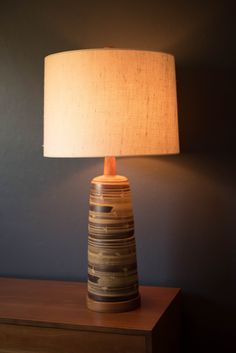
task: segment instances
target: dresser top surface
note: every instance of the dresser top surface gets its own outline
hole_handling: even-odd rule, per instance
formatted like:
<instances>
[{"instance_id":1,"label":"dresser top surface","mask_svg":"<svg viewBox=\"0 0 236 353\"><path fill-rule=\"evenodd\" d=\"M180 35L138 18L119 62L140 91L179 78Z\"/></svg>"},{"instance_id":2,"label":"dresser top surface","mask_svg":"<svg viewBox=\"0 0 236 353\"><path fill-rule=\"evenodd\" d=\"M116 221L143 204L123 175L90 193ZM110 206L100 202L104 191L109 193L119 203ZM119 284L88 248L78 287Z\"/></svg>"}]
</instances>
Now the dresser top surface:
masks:
<instances>
[{"instance_id":1,"label":"dresser top surface","mask_svg":"<svg viewBox=\"0 0 236 353\"><path fill-rule=\"evenodd\" d=\"M99 313L91 311L87 309L86 302L87 287L86 283L58 281L0 278L0 323L5 323L27 325L51 327L56 327L87 330L101 330L105 329L116 330L126 330L140 332L151 332L160 319L171 304L177 297L180 292L179 288L168 288L140 286L141 302L140 308L128 312L120 313Z\"/></svg>"}]
</instances>

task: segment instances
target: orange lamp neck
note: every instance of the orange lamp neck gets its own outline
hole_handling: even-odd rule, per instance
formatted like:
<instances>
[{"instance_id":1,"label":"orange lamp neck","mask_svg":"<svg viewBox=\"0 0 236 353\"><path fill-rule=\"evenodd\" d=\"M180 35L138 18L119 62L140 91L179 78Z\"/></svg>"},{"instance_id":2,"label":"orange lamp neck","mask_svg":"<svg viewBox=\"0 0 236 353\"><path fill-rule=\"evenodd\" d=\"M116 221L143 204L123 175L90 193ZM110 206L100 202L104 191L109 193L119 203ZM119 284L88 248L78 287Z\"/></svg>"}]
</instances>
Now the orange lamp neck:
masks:
<instances>
[{"instance_id":1,"label":"orange lamp neck","mask_svg":"<svg viewBox=\"0 0 236 353\"><path fill-rule=\"evenodd\" d=\"M108 156L104 158L104 175L107 176L115 176L116 174L116 160L114 156Z\"/></svg>"}]
</instances>

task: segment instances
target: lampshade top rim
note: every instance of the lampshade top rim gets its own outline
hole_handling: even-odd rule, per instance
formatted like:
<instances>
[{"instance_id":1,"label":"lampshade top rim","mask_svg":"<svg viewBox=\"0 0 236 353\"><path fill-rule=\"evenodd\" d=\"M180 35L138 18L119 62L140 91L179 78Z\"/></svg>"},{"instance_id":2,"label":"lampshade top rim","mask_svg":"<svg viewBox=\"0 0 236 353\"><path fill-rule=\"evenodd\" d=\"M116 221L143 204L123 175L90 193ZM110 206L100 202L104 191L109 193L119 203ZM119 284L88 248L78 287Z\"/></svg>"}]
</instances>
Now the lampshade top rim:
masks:
<instances>
[{"instance_id":1,"label":"lampshade top rim","mask_svg":"<svg viewBox=\"0 0 236 353\"><path fill-rule=\"evenodd\" d=\"M132 157L136 158L149 157L172 156L179 155L180 153L180 149L178 149L178 150L167 153L159 153L137 154L117 155L114 157L119 158L128 158ZM64 154L66 155L59 154L61 155L50 153L44 153L44 157L49 158L103 158L107 156L105 155L100 155L102 154L96 155L97 154L91 155L70 155Z\"/></svg>"},{"instance_id":2,"label":"lampshade top rim","mask_svg":"<svg viewBox=\"0 0 236 353\"><path fill-rule=\"evenodd\" d=\"M45 56L45 59L52 56L61 55L72 54L78 52L82 52L101 51L117 51L136 52L140 52L153 54L160 55L168 56L173 58L174 60L174 55L170 53L160 51L150 50L135 49L127 48L113 48L106 47L102 48L96 48L78 49L68 50L52 53Z\"/></svg>"}]
</instances>

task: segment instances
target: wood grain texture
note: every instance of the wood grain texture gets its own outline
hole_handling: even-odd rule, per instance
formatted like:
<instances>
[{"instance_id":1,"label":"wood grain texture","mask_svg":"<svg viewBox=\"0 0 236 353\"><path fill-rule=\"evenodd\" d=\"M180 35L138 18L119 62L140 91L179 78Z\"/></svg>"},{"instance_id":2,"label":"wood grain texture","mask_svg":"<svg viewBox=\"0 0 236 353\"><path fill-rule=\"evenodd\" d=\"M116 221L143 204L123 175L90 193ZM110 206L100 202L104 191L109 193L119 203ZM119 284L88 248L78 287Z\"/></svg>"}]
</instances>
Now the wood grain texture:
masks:
<instances>
[{"instance_id":1,"label":"wood grain texture","mask_svg":"<svg viewBox=\"0 0 236 353\"><path fill-rule=\"evenodd\" d=\"M86 302L87 287L85 283L56 281L30 280L0 278L0 353L79 353L85 353L89 352L96 353L134 353L155 353L178 352L179 318L179 302L180 290L176 288L144 287L140 285L140 290L142 297L142 305L135 310L116 314L108 313L99 313L87 309Z\"/></svg>"},{"instance_id":2,"label":"wood grain texture","mask_svg":"<svg viewBox=\"0 0 236 353\"><path fill-rule=\"evenodd\" d=\"M86 283L72 282L54 281L0 278L0 323L15 323L30 324L49 327L55 327L83 329L90 329L94 331L100 331L104 328L110 332L134 332L138 333L151 332L166 310L169 306L176 298L180 291L179 289L173 288L147 287L139 286L142 299L141 307L135 310L129 312L119 313L115 315L111 313L102 314L88 310L86 305L87 287Z\"/></svg>"},{"instance_id":3,"label":"wood grain texture","mask_svg":"<svg viewBox=\"0 0 236 353\"><path fill-rule=\"evenodd\" d=\"M138 287L138 282L135 239L134 234L134 222L132 208L131 196L129 183L127 177L117 176L104 176L93 179L91 183L89 206L89 221L88 252L88 307L93 310L111 312L131 310L138 306L140 302Z\"/></svg>"}]
</instances>

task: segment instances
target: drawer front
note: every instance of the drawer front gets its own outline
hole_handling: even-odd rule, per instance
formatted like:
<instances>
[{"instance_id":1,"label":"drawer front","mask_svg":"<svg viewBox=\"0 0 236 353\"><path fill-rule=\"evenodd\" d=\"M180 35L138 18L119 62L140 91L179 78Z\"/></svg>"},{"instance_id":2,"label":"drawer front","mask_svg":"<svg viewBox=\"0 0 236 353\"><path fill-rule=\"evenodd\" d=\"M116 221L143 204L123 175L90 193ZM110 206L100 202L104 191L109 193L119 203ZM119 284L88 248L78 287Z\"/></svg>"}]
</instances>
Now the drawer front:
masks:
<instances>
[{"instance_id":1,"label":"drawer front","mask_svg":"<svg viewBox=\"0 0 236 353\"><path fill-rule=\"evenodd\" d=\"M145 336L128 335L102 332L68 330L56 328L49 328L4 324L0 324L0 353L82 353L145 353Z\"/></svg>"}]
</instances>

